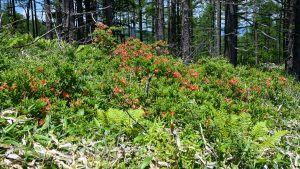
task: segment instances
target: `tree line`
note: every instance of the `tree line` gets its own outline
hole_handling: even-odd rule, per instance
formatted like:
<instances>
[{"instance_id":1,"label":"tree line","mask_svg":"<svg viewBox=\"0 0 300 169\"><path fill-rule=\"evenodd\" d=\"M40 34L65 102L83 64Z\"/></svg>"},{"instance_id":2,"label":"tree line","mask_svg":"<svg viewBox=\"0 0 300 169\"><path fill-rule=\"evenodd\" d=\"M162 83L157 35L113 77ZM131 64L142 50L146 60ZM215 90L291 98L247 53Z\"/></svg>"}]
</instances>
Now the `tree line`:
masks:
<instances>
[{"instance_id":1,"label":"tree line","mask_svg":"<svg viewBox=\"0 0 300 169\"><path fill-rule=\"evenodd\" d=\"M286 63L286 69L300 77L300 44L299 39L300 16L299 12L300 0L194 0L78 0L0 0L0 28L5 25L9 24L13 27L15 31L32 34L33 37L44 35L49 39L55 38L64 40L68 42L76 42L80 44L91 43L91 34L95 28L95 22L102 22L110 26L115 26L122 27L122 30L113 33L122 41L127 37L135 37L146 42L161 41L167 41L172 54L182 58L186 64L196 59L196 56L207 55L214 57L220 56L224 56L235 66L239 64L258 64L267 62L278 63ZM25 11L24 17L20 13L21 9ZM37 10L37 6L41 6L41 10Z\"/></svg>"}]
</instances>

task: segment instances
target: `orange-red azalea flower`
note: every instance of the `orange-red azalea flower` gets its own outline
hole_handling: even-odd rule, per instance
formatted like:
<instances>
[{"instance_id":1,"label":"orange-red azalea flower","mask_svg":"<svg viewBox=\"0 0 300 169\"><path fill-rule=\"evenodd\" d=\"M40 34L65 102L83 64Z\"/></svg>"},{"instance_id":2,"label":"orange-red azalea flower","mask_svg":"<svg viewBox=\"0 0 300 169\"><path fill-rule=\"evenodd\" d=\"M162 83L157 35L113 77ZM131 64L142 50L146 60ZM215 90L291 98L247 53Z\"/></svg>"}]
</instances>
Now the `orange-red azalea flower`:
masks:
<instances>
[{"instance_id":1,"label":"orange-red azalea flower","mask_svg":"<svg viewBox=\"0 0 300 169\"><path fill-rule=\"evenodd\" d=\"M196 91L200 89L199 88L198 85L190 85L189 87L192 91Z\"/></svg>"},{"instance_id":2,"label":"orange-red azalea flower","mask_svg":"<svg viewBox=\"0 0 300 169\"><path fill-rule=\"evenodd\" d=\"M183 76L178 72L177 71L173 73L173 77L175 78L179 78Z\"/></svg>"},{"instance_id":3,"label":"orange-red azalea flower","mask_svg":"<svg viewBox=\"0 0 300 169\"><path fill-rule=\"evenodd\" d=\"M47 84L45 80L41 80L40 83L42 86L46 86L46 84Z\"/></svg>"},{"instance_id":4,"label":"orange-red azalea flower","mask_svg":"<svg viewBox=\"0 0 300 169\"><path fill-rule=\"evenodd\" d=\"M117 87L113 89L113 93L116 95L118 95L123 91L118 87Z\"/></svg>"}]
</instances>

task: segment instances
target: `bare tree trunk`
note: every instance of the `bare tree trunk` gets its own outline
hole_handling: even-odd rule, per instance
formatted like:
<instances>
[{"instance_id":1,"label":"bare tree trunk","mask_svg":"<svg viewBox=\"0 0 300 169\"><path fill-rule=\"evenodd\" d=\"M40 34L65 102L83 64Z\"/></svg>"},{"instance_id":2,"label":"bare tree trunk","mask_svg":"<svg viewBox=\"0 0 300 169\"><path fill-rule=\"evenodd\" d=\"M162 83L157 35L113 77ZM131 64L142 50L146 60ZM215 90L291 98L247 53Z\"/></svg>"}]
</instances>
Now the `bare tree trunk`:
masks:
<instances>
[{"instance_id":1,"label":"bare tree trunk","mask_svg":"<svg viewBox=\"0 0 300 169\"><path fill-rule=\"evenodd\" d=\"M96 27L95 23L96 25L95 20L97 23L97 0L91 0L91 10L92 14L91 14L93 21L92 19L93 23L92 21L91 27L92 33L95 29ZM111 7L110 9L112 9L112 4ZM111 21L112 23L112 19L111 17Z\"/></svg>"},{"instance_id":2,"label":"bare tree trunk","mask_svg":"<svg viewBox=\"0 0 300 169\"><path fill-rule=\"evenodd\" d=\"M170 6L171 2L170 1L172 0L167 0L167 16L168 20L167 18L168 22L167 25L168 23L167 30L167 39L169 43L170 39L170 27L171 21L170 23L171 19L170 20L171 16L171 4Z\"/></svg>"},{"instance_id":3,"label":"bare tree trunk","mask_svg":"<svg viewBox=\"0 0 300 169\"><path fill-rule=\"evenodd\" d=\"M207 33L208 33L209 37L209 41L208 45L209 43L208 50L209 56L213 56L212 57L216 55L214 43L215 41L215 34L214 30L215 16L215 8L214 4L215 4L214 0L209 0L209 16L208 21L209 19L208 25L208 29L209 29Z\"/></svg>"},{"instance_id":4,"label":"bare tree trunk","mask_svg":"<svg viewBox=\"0 0 300 169\"><path fill-rule=\"evenodd\" d=\"M62 0L58 0L57 4L56 5L56 25L62 25L63 21L62 22L63 17L62 8ZM62 27L60 27L56 30L58 30L58 34L59 38L61 38L62 32Z\"/></svg>"},{"instance_id":5,"label":"bare tree trunk","mask_svg":"<svg viewBox=\"0 0 300 169\"><path fill-rule=\"evenodd\" d=\"M192 4L193 6L192 0L189 0L189 12L190 10L189 15L189 19L190 25L189 23L190 27L189 29L190 33L190 45L192 45L193 39L193 30L194 32L193 27L193 8ZM190 50L192 50L192 47L190 47Z\"/></svg>"},{"instance_id":6,"label":"bare tree trunk","mask_svg":"<svg viewBox=\"0 0 300 169\"><path fill-rule=\"evenodd\" d=\"M258 31L257 33L258 27L256 18L257 16L257 11L258 13L257 8L257 4L256 0L254 0L254 19L253 23L254 35L255 51L253 52L255 52L256 64L257 65L259 64L258 49Z\"/></svg>"},{"instance_id":7,"label":"bare tree trunk","mask_svg":"<svg viewBox=\"0 0 300 169\"><path fill-rule=\"evenodd\" d=\"M300 0L297 0L295 8L295 28L294 47L293 64L293 71L296 76L297 80L300 80Z\"/></svg>"},{"instance_id":8,"label":"bare tree trunk","mask_svg":"<svg viewBox=\"0 0 300 169\"><path fill-rule=\"evenodd\" d=\"M293 71L293 66L294 48L294 41L295 35L294 37L295 25L295 9L296 2L299 0L287 0L286 5L285 3L287 12L285 19L287 23L286 24L285 30L288 30L285 36L285 43L284 47L285 51L285 69L288 73L289 72Z\"/></svg>"},{"instance_id":9,"label":"bare tree trunk","mask_svg":"<svg viewBox=\"0 0 300 169\"><path fill-rule=\"evenodd\" d=\"M91 12L91 5L90 0L84 0L84 3L86 15L86 24L85 22L86 26L86 32L85 30L87 37L90 33L91 35L91 25L93 21L92 18L91 14L88 12Z\"/></svg>"},{"instance_id":10,"label":"bare tree trunk","mask_svg":"<svg viewBox=\"0 0 300 169\"><path fill-rule=\"evenodd\" d=\"M35 22L34 15L33 0L30 0L30 5L31 13L32 27L32 32L34 39L36 37Z\"/></svg>"},{"instance_id":11,"label":"bare tree trunk","mask_svg":"<svg viewBox=\"0 0 300 169\"><path fill-rule=\"evenodd\" d=\"M131 37L131 31L130 18L130 13L128 8L127 17L127 21L128 33L128 37Z\"/></svg>"},{"instance_id":12,"label":"bare tree trunk","mask_svg":"<svg viewBox=\"0 0 300 169\"><path fill-rule=\"evenodd\" d=\"M77 40L82 41L82 40L84 36L84 22L83 15L80 13L83 13L83 4L82 0L76 0L77 12L78 13L80 14L77 16L78 20L78 25L77 36Z\"/></svg>"},{"instance_id":13,"label":"bare tree trunk","mask_svg":"<svg viewBox=\"0 0 300 169\"><path fill-rule=\"evenodd\" d=\"M64 0L63 3L64 21L64 32L65 40L69 42L75 40L75 32L74 28L75 28L74 9L74 4L73 0Z\"/></svg>"},{"instance_id":14,"label":"bare tree trunk","mask_svg":"<svg viewBox=\"0 0 300 169\"><path fill-rule=\"evenodd\" d=\"M222 1L218 0L215 3L215 25L214 23L215 27L215 39L214 37L215 41L215 56L217 56L221 55L221 2Z\"/></svg>"},{"instance_id":15,"label":"bare tree trunk","mask_svg":"<svg viewBox=\"0 0 300 169\"><path fill-rule=\"evenodd\" d=\"M177 55L182 55L182 49L181 51L182 45L182 37L181 39L182 31L182 15L181 4L181 0L177 0L176 7L177 8L176 19L177 24L176 25L177 34L176 35L176 39L177 45L176 45L178 49L175 51L177 51Z\"/></svg>"},{"instance_id":16,"label":"bare tree trunk","mask_svg":"<svg viewBox=\"0 0 300 169\"><path fill-rule=\"evenodd\" d=\"M182 56L185 64L186 64L190 63L191 59L192 59L190 55L190 19L189 17L190 13L189 4L189 0L182 0Z\"/></svg>"},{"instance_id":17,"label":"bare tree trunk","mask_svg":"<svg viewBox=\"0 0 300 169\"><path fill-rule=\"evenodd\" d=\"M136 12L134 9L133 13L132 26L132 36L136 38Z\"/></svg>"},{"instance_id":18,"label":"bare tree trunk","mask_svg":"<svg viewBox=\"0 0 300 169\"><path fill-rule=\"evenodd\" d=\"M113 3L112 1L114 0L103 0L103 5L105 9L104 10L105 19L106 19L104 23L108 25L108 26L112 26L113 18L113 9L112 5Z\"/></svg>"},{"instance_id":19,"label":"bare tree trunk","mask_svg":"<svg viewBox=\"0 0 300 169\"><path fill-rule=\"evenodd\" d=\"M2 10L2 0L0 0L0 33L2 29L2 19L3 15Z\"/></svg>"},{"instance_id":20,"label":"bare tree trunk","mask_svg":"<svg viewBox=\"0 0 300 169\"><path fill-rule=\"evenodd\" d=\"M280 51L282 51L281 47L282 39L282 29L283 11L282 12L283 6L281 2L281 9L279 15L278 27L277 32L278 38L277 45L277 49L278 61L276 62L281 63L282 52Z\"/></svg>"},{"instance_id":21,"label":"bare tree trunk","mask_svg":"<svg viewBox=\"0 0 300 169\"><path fill-rule=\"evenodd\" d=\"M225 49L224 56L229 59L230 63L234 65L235 67L237 64L237 32L238 24L237 9L237 5L238 1L236 0L226 0L225 19Z\"/></svg>"},{"instance_id":22,"label":"bare tree trunk","mask_svg":"<svg viewBox=\"0 0 300 169\"><path fill-rule=\"evenodd\" d=\"M51 12L50 0L44 0L44 7L45 11L46 25L47 31L50 31L52 28ZM53 33L51 32L48 34L47 34L46 38L49 39L53 39Z\"/></svg>"},{"instance_id":23,"label":"bare tree trunk","mask_svg":"<svg viewBox=\"0 0 300 169\"><path fill-rule=\"evenodd\" d=\"M289 22L289 18L290 14L289 12L290 0L283 0L283 47L282 45L283 51L283 58L286 60L288 57L288 38Z\"/></svg>"},{"instance_id":24,"label":"bare tree trunk","mask_svg":"<svg viewBox=\"0 0 300 169\"><path fill-rule=\"evenodd\" d=\"M143 8L141 0L139 0L139 27L140 41L143 41L143 23L142 8Z\"/></svg>"},{"instance_id":25,"label":"bare tree trunk","mask_svg":"<svg viewBox=\"0 0 300 169\"><path fill-rule=\"evenodd\" d=\"M14 23L13 26L16 31L17 27L17 24L16 19L17 21L16 14L16 9L15 4L15 0L12 0L12 9L13 19Z\"/></svg>"},{"instance_id":26,"label":"bare tree trunk","mask_svg":"<svg viewBox=\"0 0 300 169\"><path fill-rule=\"evenodd\" d=\"M2 20L3 14L4 13L0 12L0 33L2 29ZM1 12L1 7L0 10Z\"/></svg>"},{"instance_id":27,"label":"bare tree trunk","mask_svg":"<svg viewBox=\"0 0 300 169\"><path fill-rule=\"evenodd\" d=\"M159 40L164 40L164 0L157 0L156 7L157 8L156 19L157 20L156 23L157 23L156 26L157 27L156 30L157 31L156 34L156 38L157 42Z\"/></svg>"},{"instance_id":28,"label":"bare tree trunk","mask_svg":"<svg viewBox=\"0 0 300 169\"><path fill-rule=\"evenodd\" d=\"M156 19L155 15L152 15L152 32L151 32L153 37L155 37L155 33L157 32L156 27Z\"/></svg>"},{"instance_id":29,"label":"bare tree trunk","mask_svg":"<svg viewBox=\"0 0 300 169\"><path fill-rule=\"evenodd\" d=\"M288 30L289 28L288 35L288 47L287 45L288 58L292 58L293 56L293 51L294 39L295 23L295 9L296 1L298 0L290 0L289 13L290 13L289 16L289 26Z\"/></svg>"},{"instance_id":30,"label":"bare tree trunk","mask_svg":"<svg viewBox=\"0 0 300 169\"><path fill-rule=\"evenodd\" d=\"M28 1L26 5L26 31L29 35L30 31L30 1Z\"/></svg>"},{"instance_id":31,"label":"bare tree trunk","mask_svg":"<svg viewBox=\"0 0 300 169\"><path fill-rule=\"evenodd\" d=\"M176 44L177 38L176 40L177 30L177 25L176 10L176 6L177 0L171 0L171 4L170 17L170 27L169 42L170 52L171 50L172 54L176 55Z\"/></svg>"},{"instance_id":32,"label":"bare tree trunk","mask_svg":"<svg viewBox=\"0 0 300 169\"><path fill-rule=\"evenodd\" d=\"M39 34L38 23L37 13L36 4L36 0L33 0L34 14L35 21L34 24L35 22L35 26L36 36L40 35Z\"/></svg>"}]
</instances>

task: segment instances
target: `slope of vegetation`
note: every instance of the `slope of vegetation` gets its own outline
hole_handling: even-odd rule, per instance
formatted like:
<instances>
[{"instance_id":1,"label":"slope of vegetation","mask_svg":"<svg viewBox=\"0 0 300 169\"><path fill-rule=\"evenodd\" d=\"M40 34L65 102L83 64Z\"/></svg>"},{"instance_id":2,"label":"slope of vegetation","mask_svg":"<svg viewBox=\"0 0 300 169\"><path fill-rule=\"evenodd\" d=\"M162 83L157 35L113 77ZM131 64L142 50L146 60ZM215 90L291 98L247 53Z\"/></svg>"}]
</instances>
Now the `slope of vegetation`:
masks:
<instances>
[{"instance_id":1,"label":"slope of vegetation","mask_svg":"<svg viewBox=\"0 0 300 169\"><path fill-rule=\"evenodd\" d=\"M0 35L0 135L0 168L38 166L42 167L81 168L200 168L229 167L233 168L292 167L299 168L299 135L300 117L299 99L300 85L290 77L284 77L284 72L277 68L258 69L247 67L239 67L235 68L222 59L203 58L196 63L186 66L179 60L168 55L163 42L152 44L145 44L135 39L130 39L123 44L116 45L109 29L100 25L95 34L94 45L80 46L76 47L57 41L40 40L29 46L22 48L17 47L33 40L29 35L15 36L5 33Z\"/></svg>"}]
</instances>

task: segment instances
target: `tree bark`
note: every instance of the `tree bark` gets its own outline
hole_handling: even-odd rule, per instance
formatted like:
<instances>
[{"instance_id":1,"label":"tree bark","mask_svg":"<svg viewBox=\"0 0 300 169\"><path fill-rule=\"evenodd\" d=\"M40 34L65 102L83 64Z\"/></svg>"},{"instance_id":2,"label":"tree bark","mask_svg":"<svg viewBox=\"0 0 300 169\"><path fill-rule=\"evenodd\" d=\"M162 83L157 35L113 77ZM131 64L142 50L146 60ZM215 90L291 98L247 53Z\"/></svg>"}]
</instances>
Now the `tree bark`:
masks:
<instances>
[{"instance_id":1,"label":"tree bark","mask_svg":"<svg viewBox=\"0 0 300 169\"><path fill-rule=\"evenodd\" d=\"M156 39L157 41L162 40L164 40L164 0L157 0L156 7L157 11L156 16L157 14L156 19Z\"/></svg>"},{"instance_id":2,"label":"tree bark","mask_svg":"<svg viewBox=\"0 0 300 169\"><path fill-rule=\"evenodd\" d=\"M83 28L84 24L83 14L83 4L82 0L76 0L77 12L78 13L80 14L78 15L77 16L78 21L77 40L82 41L84 36L84 26Z\"/></svg>"},{"instance_id":3,"label":"tree bark","mask_svg":"<svg viewBox=\"0 0 300 169\"><path fill-rule=\"evenodd\" d=\"M36 37L35 22L34 15L33 0L30 0L30 5L31 13L32 27L32 34L34 38Z\"/></svg>"},{"instance_id":4,"label":"tree bark","mask_svg":"<svg viewBox=\"0 0 300 169\"><path fill-rule=\"evenodd\" d=\"M191 59L190 52L190 19L189 17L190 13L189 4L189 0L182 0L182 56L185 64L186 64L190 63L192 58Z\"/></svg>"},{"instance_id":5,"label":"tree bark","mask_svg":"<svg viewBox=\"0 0 300 169\"><path fill-rule=\"evenodd\" d=\"M256 0L254 0L254 16L253 25L254 35L255 51L254 50L256 61L256 65L260 64L259 63L258 50L258 34L257 29L258 31L257 18L256 20L258 10L257 9L257 4Z\"/></svg>"},{"instance_id":6,"label":"tree bark","mask_svg":"<svg viewBox=\"0 0 300 169\"><path fill-rule=\"evenodd\" d=\"M143 8L141 0L139 0L139 27L140 41L143 41L143 23L142 8Z\"/></svg>"},{"instance_id":7,"label":"tree bark","mask_svg":"<svg viewBox=\"0 0 300 169\"><path fill-rule=\"evenodd\" d=\"M176 6L177 0L171 0L170 18L170 22L169 43L170 50L174 55L176 54L175 50L176 52L176 44L177 44L176 42L177 38L176 40L177 30L177 25L176 10Z\"/></svg>"},{"instance_id":8,"label":"tree bark","mask_svg":"<svg viewBox=\"0 0 300 169\"><path fill-rule=\"evenodd\" d=\"M293 65L293 71L296 76L297 80L300 80L300 0L297 0L295 8L295 27L294 48Z\"/></svg>"},{"instance_id":9,"label":"tree bark","mask_svg":"<svg viewBox=\"0 0 300 169\"><path fill-rule=\"evenodd\" d=\"M289 18L290 14L289 12L290 0L283 0L283 41L282 45L283 51L283 58L286 59L287 59L289 54L288 53L288 38L289 22Z\"/></svg>"},{"instance_id":10,"label":"tree bark","mask_svg":"<svg viewBox=\"0 0 300 169\"><path fill-rule=\"evenodd\" d=\"M225 49L224 56L229 59L230 63L234 65L235 67L237 64L237 34L238 22L237 9L237 5L238 1L236 0L226 0L225 19Z\"/></svg>"},{"instance_id":11,"label":"tree bark","mask_svg":"<svg viewBox=\"0 0 300 169\"><path fill-rule=\"evenodd\" d=\"M91 25L93 21L92 18L91 14L88 12L91 12L91 7L90 0L84 0L84 3L86 15L86 24L85 22L86 26L86 30L85 33L86 31L86 36L87 36L92 33L91 30Z\"/></svg>"},{"instance_id":12,"label":"tree bark","mask_svg":"<svg viewBox=\"0 0 300 169\"><path fill-rule=\"evenodd\" d=\"M2 15L3 17L2 8L2 0L0 0L0 32L2 28Z\"/></svg>"},{"instance_id":13,"label":"tree bark","mask_svg":"<svg viewBox=\"0 0 300 169\"><path fill-rule=\"evenodd\" d=\"M17 27L17 24L16 19L17 21L16 14L16 9L15 4L15 0L12 0L12 9L13 19L14 23L13 26L16 31Z\"/></svg>"},{"instance_id":14,"label":"tree bark","mask_svg":"<svg viewBox=\"0 0 300 169\"><path fill-rule=\"evenodd\" d=\"M127 16L127 21L128 33L128 37L131 37L131 30L130 17L130 13L128 9Z\"/></svg>"},{"instance_id":15,"label":"tree bark","mask_svg":"<svg viewBox=\"0 0 300 169\"><path fill-rule=\"evenodd\" d=\"M30 1L28 1L26 7L26 31L29 35L30 31Z\"/></svg>"},{"instance_id":16,"label":"tree bark","mask_svg":"<svg viewBox=\"0 0 300 169\"><path fill-rule=\"evenodd\" d=\"M222 1L218 0L215 3L215 16L216 14L215 19L216 17L215 22L215 39L214 37L215 43L215 56L217 56L221 55L221 2Z\"/></svg>"},{"instance_id":17,"label":"tree bark","mask_svg":"<svg viewBox=\"0 0 300 169\"><path fill-rule=\"evenodd\" d=\"M132 26L132 36L136 38L136 12L134 9L133 13Z\"/></svg>"},{"instance_id":18,"label":"tree bark","mask_svg":"<svg viewBox=\"0 0 300 169\"><path fill-rule=\"evenodd\" d=\"M36 1L37 0L33 0L34 14L35 21L34 24L35 22L35 26L36 36L40 35L39 34L38 21L37 15L36 2Z\"/></svg>"},{"instance_id":19,"label":"tree bark","mask_svg":"<svg viewBox=\"0 0 300 169\"><path fill-rule=\"evenodd\" d=\"M92 33L95 29L96 27L95 23L96 25L95 20L97 23L97 0L90 0L91 2L91 10L92 14L91 15L93 20L92 21L91 27ZM112 10L112 6L111 4L111 8ZM111 20L112 22L112 19Z\"/></svg>"},{"instance_id":20,"label":"tree bark","mask_svg":"<svg viewBox=\"0 0 300 169\"><path fill-rule=\"evenodd\" d=\"M293 48L294 44L295 22L295 9L296 1L299 1L297 0L290 0L289 13L289 24L288 31L289 29L288 34L288 43L287 50L288 58L294 57L293 56L293 52L294 52Z\"/></svg>"},{"instance_id":21,"label":"tree bark","mask_svg":"<svg viewBox=\"0 0 300 169\"><path fill-rule=\"evenodd\" d=\"M285 17L286 24L285 27L285 36L284 47L285 65L285 70L290 73L293 72L294 68L293 65L294 51L295 25L295 12L296 7L295 7L298 0L287 0L285 4L286 7L285 8L286 12Z\"/></svg>"},{"instance_id":22,"label":"tree bark","mask_svg":"<svg viewBox=\"0 0 300 169\"><path fill-rule=\"evenodd\" d=\"M56 5L56 25L62 25L63 21L62 22L63 17L62 8L62 0L58 0L57 4ZM61 38L62 32L62 27L60 27L56 30L58 30L58 34L59 38Z\"/></svg>"},{"instance_id":23,"label":"tree bark","mask_svg":"<svg viewBox=\"0 0 300 169\"><path fill-rule=\"evenodd\" d=\"M74 11L74 4L73 0L63 0L63 4L64 22L64 36L66 41L70 42L74 40L75 40L75 34L74 30L75 26Z\"/></svg>"},{"instance_id":24,"label":"tree bark","mask_svg":"<svg viewBox=\"0 0 300 169\"><path fill-rule=\"evenodd\" d=\"M175 51L177 51L177 55L182 55L181 51L182 43L182 37L181 39L182 31L182 15L181 4L181 0L177 0L176 9L177 7L176 20L177 24L176 25L176 39L177 45L176 45L178 49Z\"/></svg>"},{"instance_id":25,"label":"tree bark","mask_svg":"<svg viewBox=\"0 0 300 169\"><path fill-rule=\"evenodd\" d=\"M105 8L104 11L105 19L106 19L104 23L109 26L112 26L113 20L113 8L112 3L113 5L113 0L103 0L103 7Z\"/></svg>"},{"instance_id":26,"label":"tree bark","mask_svg":"<svg viewBox=\"0 0 300 169\"><path fill-rule=\"evenodd\" d=\"M2 10L2 1L0 0L0 32L2 29L2 19L3 15Z\"/></svg>"},{"instance_id":27,"label":"tree bark","mask_svg":"<svg viewBox=\"0 0 300 169\"><path fill-rule=\"evenodd\" d=\"M52 28L51 13L51 7L50 0L44 0L44 7L45 11L46 25L47 31L50 31ZM53 39L53 33L51 32L45 36L47 37L45 38L49 39Z\"/></svg>"}]
</instances>

